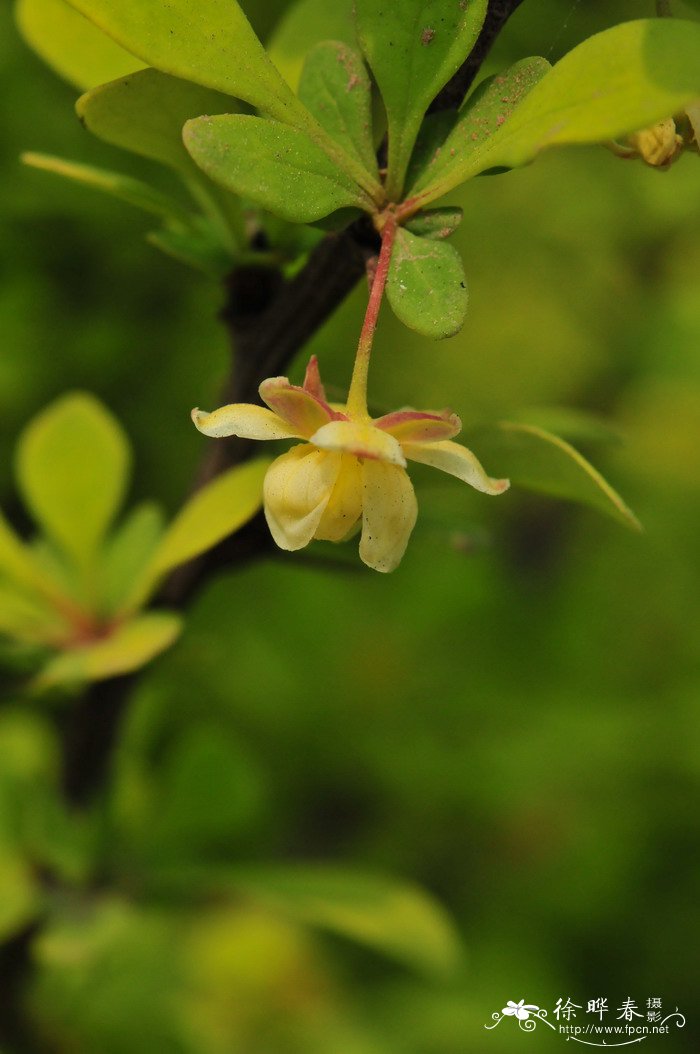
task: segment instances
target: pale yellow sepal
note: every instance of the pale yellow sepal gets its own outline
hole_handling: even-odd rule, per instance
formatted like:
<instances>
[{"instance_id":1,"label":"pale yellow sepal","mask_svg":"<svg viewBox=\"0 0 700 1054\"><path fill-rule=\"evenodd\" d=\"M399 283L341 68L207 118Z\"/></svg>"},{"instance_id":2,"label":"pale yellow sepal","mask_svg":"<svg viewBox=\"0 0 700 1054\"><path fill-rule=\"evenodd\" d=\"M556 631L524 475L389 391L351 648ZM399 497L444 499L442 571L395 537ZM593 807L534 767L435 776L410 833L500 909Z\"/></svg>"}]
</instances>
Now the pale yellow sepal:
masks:
<instances>
[{"instance_id":1,"label":"pale yellow sepal","mask_svg":"<svg viewBox=\"0 0 700 1054\"><path fill-rule=\"evenodd\" d=\"M398 466L405 467L406 460L402 452L401 444L391 435L375 427L370 423L351 421L334 421L324 425L308 441L323 450L343 452L361 458L380 460Z\"/></svg>"},{"instance_id":2,"label":"pale yellow sepal","mask_svg":"<svg viewBox=\"0 0 700 1054\"><path fill-rule=\"evenodd\" d=\"M234 436L247 439L260 440L273 440L305 437L296 432L272 410L252 404L238 403L224 406L211 413L207 413L196 408L192 410L192 419L197 429L205 435L216 438Z\"/></svg>"},{"instance_id":3,"label":"pale yellow sepal","mask_svg":"<svg viewBox=\"0 0 700 1054\"><path fill-rule=\"evenodd\" d=\"M503 493L511 485L507 479L494 479L488 476L479 461L472 452L460 444L450 441L425 444L404 444L404 449L407 459L425 464L457 477L476 489L488 495L497 495Z\"/></svg>"}]
</instances>

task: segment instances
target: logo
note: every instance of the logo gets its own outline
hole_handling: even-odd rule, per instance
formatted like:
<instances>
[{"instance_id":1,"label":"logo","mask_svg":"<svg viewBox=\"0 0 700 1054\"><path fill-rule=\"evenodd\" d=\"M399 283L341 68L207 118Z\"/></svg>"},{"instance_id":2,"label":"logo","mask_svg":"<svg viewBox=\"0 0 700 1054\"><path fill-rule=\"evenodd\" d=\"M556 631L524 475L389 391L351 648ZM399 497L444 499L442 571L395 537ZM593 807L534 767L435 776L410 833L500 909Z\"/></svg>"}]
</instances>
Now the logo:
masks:
<instances>
[{"instance_id":1,"label":"logo","mask_svg":"<svg viewBox=\"0 0 700 1054\"><path fill-rule=\"evenodd\" d=\"M526 1003L523 998L518 1002L508 1000L506 1006L492 1014L493 1023L483 1025L486 1030L494 1029L507 1018L513 1019L522 1032L533 1032L541 1024L571 1041L589 1046L610 1048L639 1044L652 1037L670 1034L672 1028L684 1028L687 1020L677 1007L669 1013L664 1012L661 997L649 997L640 1006L632 997L628 997L616 1008L611 1007L607 998L598 996L581 1004L576 1004L570 997L558 999L550 1018L548 1010L536 1004Z\"/></svg>"}]
</instances>

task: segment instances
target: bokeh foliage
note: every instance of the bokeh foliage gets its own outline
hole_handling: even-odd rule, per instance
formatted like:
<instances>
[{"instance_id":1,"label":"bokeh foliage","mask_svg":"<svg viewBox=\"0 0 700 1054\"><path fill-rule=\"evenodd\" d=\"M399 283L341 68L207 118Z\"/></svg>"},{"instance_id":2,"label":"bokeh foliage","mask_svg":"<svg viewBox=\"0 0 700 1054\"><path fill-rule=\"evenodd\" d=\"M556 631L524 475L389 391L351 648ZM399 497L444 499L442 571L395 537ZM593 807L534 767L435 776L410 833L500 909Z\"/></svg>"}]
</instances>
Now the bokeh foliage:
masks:
<instances>
[{"instance_id":1,"label":"bokeh foliage","mask_svg":"<svg viewBox=\"0 0 700 1054\"><path fill-rule=\"evenodd\" d=\"M613 431L574 437L626 496L646 527L639 538L584 510L510 493L493 509L486 499L436 482L426 470L417 481L423 517L405 563L389 581L279 557L223 577L199 597L180 643L143 678L133 703L100 818L66 815L56 804L59 775L52 721L7 704L1 754L3 902L28 919L46 892L31 865L39 862L77 893L49 892L54 921L35 946L42 971L27 997L46 1050L253 1052L510 1052L522 1038L481 1031L492 1011L521 996L551 1007L557 998L651 996L691 1013L696 997L689 952L698 942L698 593L700 253L697 159L688 156L662 175L590 147L552 155L509 177L476 180L454 198L466 215L455 237L470 275L470 312L463 332L438 345L408 332L386 312L372 367L377 406L451 404L469 424L559 403L601 415ZM227 360L226 338L215 322L220 290L142 244L144 220L127 208L19 168L21 150L39 149L123 170L123 155L86 137L72 115L73 96L20 44L5 7L0 15L4 281L0 287L3 494L21 527L8 476L14 439L32 415L69 387L95 391L123 422L136 447L133 501L154 497L175 512L204 446L188 421L191 404L214 405ZM321 936L240 894L233 903L215 891L243 861L320 860L408 877L436 893L457 919L468 956L449 982L426 981L341 940ZM518 10L489 63L488 73L531 53L555 59L589 33L641 12L631 0L571 6L552 1ZM313 342L327 376L343 389L364 295L360 289ZM215 890L193 905L182 898L177 879L205 858ZM261 30L270 30L285 4L252 0L245 6ZM667 1050L693 1050L688 1030L666 1039ZM105 870L96 893L88 862L97 855ZM131 160L129 173L151 178L149 163ZM157 882L156 861L171 867Z\"/></svg>"}]
</instances>

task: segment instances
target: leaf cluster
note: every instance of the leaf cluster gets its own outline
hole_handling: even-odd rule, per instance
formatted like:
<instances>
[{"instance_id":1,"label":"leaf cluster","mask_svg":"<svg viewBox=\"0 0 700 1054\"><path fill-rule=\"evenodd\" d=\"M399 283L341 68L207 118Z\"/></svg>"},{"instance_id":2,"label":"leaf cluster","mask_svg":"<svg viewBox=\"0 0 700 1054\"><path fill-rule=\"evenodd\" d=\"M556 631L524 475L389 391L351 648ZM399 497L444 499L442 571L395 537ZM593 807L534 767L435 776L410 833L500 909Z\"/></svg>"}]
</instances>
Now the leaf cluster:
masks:
<instances>
[{"instance_id":1,"label":"leaf cluster","mask_svg":"<svg viewBox=\"0 0 700 1054\"><path fill-rule=\"evenodd\" d=\"M21 653L34 654L39 670L29 688L34 691L74 687L138 669L171 644L183 626L180 616L171 611L143 611L165 576L245 524L259 509L262 499L262 480L269 461L258 459L227 471L196 493L168 525L155 503L142 503L116 523L129 480L131 453L124 431L110 413L92 396L75 392L55 401L30 422L19 439L16 456L17 484L40 533L28 541L21 539L0 513L0 632L14 642Z\"/></svg>"},{"instance_id":2,"label":"leaf cluster","mask_svg":"<svg viewBox=\"0 0 700 1054\"><path fill-rule=\"evenodd\" d=\"M601 143L618 138L684 110L700 93L700 25L681 19L644 19L623 23L587 39L552 67L544 58L527 58L478 84L457 114L424 116L432 101L465 61L483 28L487 0L408 0L400 5L358 0L352 13L347 0L319 21L338 31L338 40L312 41L294 93L260 43L235 0L202 0L194 9L188 0L123 0L19 0L19 20L29 41L67 77L92 89L77 102L80 119L99 137L175 169L202 209L193 215L120 177L30 155L28 161L112 193L162 216L166 226L151 238L162 249L218 274L248 254L244 207L251 204L292 224L345 225L351 217L367 212L379 231L389 210L405 225L462 183L481 174L521 167L553 145ZM394 310L406 325L433 339L450 336L462 326L467 308L466 281L459 256L444 242L448 229L438 238L413 229L414 239L402 232L387 294ZM386 133L387 166L378 167L376 148ZM297 15L307 22L322 4L314 0ZM82 18L75 49L77 11ZM272 40L271 55L284 47ZM304 251L303 238L291 251ZM122 68L127 76L108 78ZM139 60L149 68L132 70ZM93 87L100 74L107 83Z\"/></svg>"}]
</instances>

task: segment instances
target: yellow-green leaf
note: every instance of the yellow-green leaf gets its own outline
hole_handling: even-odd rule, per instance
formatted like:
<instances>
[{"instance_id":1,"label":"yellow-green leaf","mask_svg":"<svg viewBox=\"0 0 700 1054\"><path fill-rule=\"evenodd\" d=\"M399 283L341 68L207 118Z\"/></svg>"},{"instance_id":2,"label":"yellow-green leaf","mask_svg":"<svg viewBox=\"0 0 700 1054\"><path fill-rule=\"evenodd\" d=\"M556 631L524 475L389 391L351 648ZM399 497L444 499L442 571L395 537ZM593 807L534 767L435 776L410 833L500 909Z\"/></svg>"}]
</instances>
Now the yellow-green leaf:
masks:
<instances>
[{"instance_id":1,"label":"yellow-green leaf","mask_svg":"<svg viewBox=\"0 0 700 1054\"><path fill-rule=\"evenodd\" d=\"M165 574L210 548L245 524L261 508L263 479L270 463L269 459L256 459L223 473L194 494L171 523L142 575L134 584L125 607L131 610L141 606Z\"/></svg>"},{"instance_id":2,"label":"yellow-green leaf","mask_svg":"<svg viewBox=\"0 0 700 1054\"><path fill-rule=\"evenodd\" d=\"M14 531L0 511L0 571L13 582L29 589L30 592L41 588L43 579L42 571L31 550L19 537Z\"/></svg>"},{"instance_id":3,"label":"yellow-green leaf","mask_svg":"<svg viewBox=\"0 0 700 1054\"><path fill-rule=\"evenodd\" d=\"M147 233L146 240L154 247L182 263L206 274L212 278L222 280L232 271L236 257L231 248L224 245L216 229L203 218L199 218L204 222L194 223L187 228L169 226Z\"/></svg>"},{"instance_id":4,"label":"yellow-green leaf","mask_svg":"<svg viewBox=\"0 0 700 1054\"><path fill-rule=\"evenodd\" d=\"M361 56L344 42L328 40L317 45L308 54L299 86L299 97L329 135L371 173L378 180L377 162L373 142L371 84Z\"/></svg>"},{"instance_id":5,"label":"yellow-green leaf","mask_svg":"<svg viewBox=\"0 0 700 1054\"><path fill-rule=\"evenodd\" d=\"M406 224L406 228L410 233L426 239L439 241L450 237L462 222L463 210L459 207L445 207L427 210L419 213Z\"/></svg>"},{"instance_id":6,"label":"yellow-green leaf","mask_svg":"<svg viewBox=\"0 0 700 1054\"><path fill-rule=\"evenodd\" d=\"M269 459L256 459L226 471L194 494L171 523L154 557L153 570L156 575L162 575L210 548L245 524L261 508L263 479L270 463Z\"/></svg>"},{"instance_id":7,"label":"yellow-green leaf","mask_svg":"<svg viewBox=\"0 0 700 1054\"><path fill-rule=\"evenodd\" d=\"M120 625L108 636L93 643L61 653L49 662L32 686L39 691L62 685L73 686L130 673L142 667L171 645L181 632L182 622L179 616L169 612L148 612Z\"/></svg>"},{"instance_id":8,"label":"yellow-green leaf","mask_svg":"<svg viewBox=\"0 0 700 1054\"><path fill-rule=\"evenodd\" d=\"M270 60L236 0L131 0L70 0L71 5L83 14L130 52L157 69L244 100L284 122L305 124L308 115Z\"/></svg>"},{"instance_id":9,"label":"yellow-green leaf","mask_svg":"<svg viewBox=\"0 0 700 1054\"><path fill-rule=\"evenodd\" d=\"M323 218L338 209L353 207L371 209L372 202L348 174L336 165L305 133L275 121L244 115L229 115L216 117L201 117L186 123L184 134L185 145L199 167L212 179L227 189L250 199L276 215L293 222L310 222Z\"/></svg>"},{"instance_id":10,"label":"yellow-green leaf","mask_svg":"<svg viewBox=\"0 0 700 1054\"><path fill-rule=\"evenodd\" d=\"M587 411L567 406L537 406L524 408L513 415L512 420L518 423L536 426L570 442L594 444L615 444L620 442L620 433L612 422Z\"/></svg>"},{"instance_id":11,"label":"yellow-green leaf","mask_svg":"<svg viewBox=\"0 0 700 1054\"><path fill-rule=\"evenodd\" d=\"M4 942L21 929L35 916L41 907L42 896L31 865L18 854L7 847L0 845L0 942Z\"/></svg>"},{"instance_id":12,"label":"yellow-green leaf","mask_svg":"<svg viewBox=\"0 0 700 1054\"><path fill-rule=\"evenodd\" d=\"M459 938L448 916L434 899L417 887L370 874L353 872L330 866L305 864L297 867L280 866L256 867L236 869L231 875L231 884L266 906L298 921L334 932L369 946L414 968L436 974L447 974L457 966L461 955Z\"/></svg>"},{"instance_id":13,"label":"yellow-green leaf","mask_svg":"<svg viewBox=\"0 0 700 1054\"><path fill-rule=\"evenodd\" d=\"M31 421L20 438L17 453L18 480L27 504L42 527L80 566L90 566L103 537L121 503L128 476L130 456L127 440L119 424L97 399L86 393L73 393L57 400Z\"/></svg>"},{"instance_id":14,"label":"yellow-green leaf","mask_svg":"<svg viewBox=\"0 0 700 1054\"><path fill-rule=\"evenodd\" d=\"M33 153L23 153L22 158L23 163L31 167L57 175L111 196L149 213L186 223L189 218L186 213L177 202L141 181L128 176L48 155Z\"/></svg>"},{"instance_id":15,"label":"yellow-green leaf","mask_svg":"<svg viewBox=\"0 0 700 1054\"><path fill-rule=\"evenodd\" d=\"M441 339L456 334L464 323L468 302L468 293L461 257L454 247L439 240L417 236L402 228L398 230L392 256L386 291L388 300L398 318L410 328L426 336Z\"/></svg>"},{"instance_id":16,"label":"yellow-green leaf","mask_svg":"<svg viewBox=\"0 0 700 1054\"><path fill-rule=\"evenodd\" d=\"M96 88L82 96L76 104L77 113L88 129L100 138L111 144L175 168L187 176L191 174L194 166L182 142L182 129L187 120L205 114L235 113L240 107L231 97L152 69L147 69Z\"/></svg>"},{"instance_id":17,"label":"yellow-green leaf","mask_svg":"<svg viewBox=\"0 0 700 1054\"><path fill-rule=\"evenodd\" d=\"M436 199L467 179L494 166L510 168L529 163L541 150L554 145L596 143L615 139L677 113L700 94L700 25L686 20L657 18L626 22L588 38L560 60L527 95L495 133L476 150L469 152L441 176L432 177L418 196L424 204Z\"/></svg>"},{"instance_id":18,"label":"yellow-green leaf","mask_svg":"<svg viewBox=\"0 0 700 1054\"><path fill-rule=\"evenodd\" d=\"M551 67L545 59L536 57L521 60L507 70L484 81L470 97L460 113L458 121L441 143L435 144L431 154L426 153L421 169L415 173L409 196L419 192L422 187L442 182L450 177L453 170L462 170L470 164L470 159L478 156L489 147L490 142L512 115L517 107Z\"/></svg>"},{"instance_id":19,"label":"yellow-green leaf","mask_svg":"<svg viewBox=\"0 0 700 1054\"><path fill-rule=\"evenodd\" d=\"M143 67L143 63L121 47L63 0L18 0L16 7L17 24L27 43L53 70L76 87L83 90L128 74Z\"/></svg>"},{"instance_id":20,"label":"yellow-green leaf","mask_svg":"<svg viewBox=\"0 0 700 1054\"><path fill-rule=\"evenodd\" d=\"M406 171L421 123L429 104L465 60L477 38L487 10L487 0L372 0L356 0L355 7L359 41L379 86L387 111L389 130L387 193L392 200L400 200Z\"/></svg>"},{"instance_id":21,"label":"yellow-green leaf","mask_svg":"<svg viewBox=\"0 0 700 1054\"><path fill-rule=\"evenodd\" d=\"M499 475L509 477L512 483L545 494L586 504L612 517L626 526L641 530L638 520L619 495L596 469L573 447L563 439L534 425L505 421L473 431L464 439L486 463L493 466Z\"/></svg>"},{"instance_id":22,"label":"yellow-green leaf","mask_svg":"<svg viewBox=\"0 0 700 1054\"><path fill-rule=\"evenodd\" d=\"M0 581L0 633L18 641L29 644L42 644L51 641L66 628L55 610L43 604L38 596L23 591L12 583Z\"/></svg>"},{"instance_id":23,"label":"yellow-green leaf","mask_svg":"<svg viewBox=\"0 0 700 1054\"><path fill-rule=\"evenodd\" d=\"M105 611L117 613L129 594L134 584L142 575L149 563L163 535L164 519L161 509L152 503L144 503L133 510L108 541L101 563L101 595Z\"/></svg>"}]
</instances>

